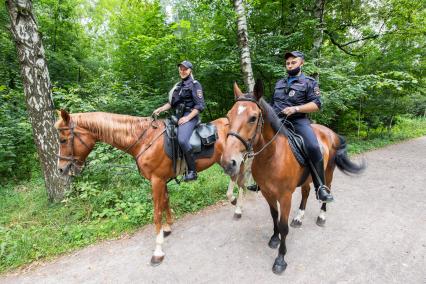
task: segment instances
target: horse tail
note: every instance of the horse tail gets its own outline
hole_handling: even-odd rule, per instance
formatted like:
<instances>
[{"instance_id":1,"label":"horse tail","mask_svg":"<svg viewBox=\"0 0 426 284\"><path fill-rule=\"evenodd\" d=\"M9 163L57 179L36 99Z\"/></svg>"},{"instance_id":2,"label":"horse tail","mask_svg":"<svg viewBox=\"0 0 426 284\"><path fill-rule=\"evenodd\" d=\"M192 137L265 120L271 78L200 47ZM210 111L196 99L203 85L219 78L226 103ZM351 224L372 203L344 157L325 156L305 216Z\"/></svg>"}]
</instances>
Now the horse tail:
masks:
<instances>
[{"instance_id":1,"label":"horse tail","mask_svg":"<svg viewBox=\"0 0 426 284\"><path fill-rule=\"evenodd\" d=\"M346 141L342 136L338 135L339 141L339 145L337 149L336 154L334 159L337 166L342 172L348 175L353 174L358 174L362 173L365 169L366 167L366 163L364 159L363 158L360 164L355 163L351 161L347 154L347 146Z\"/></svg>"}]
</instances>

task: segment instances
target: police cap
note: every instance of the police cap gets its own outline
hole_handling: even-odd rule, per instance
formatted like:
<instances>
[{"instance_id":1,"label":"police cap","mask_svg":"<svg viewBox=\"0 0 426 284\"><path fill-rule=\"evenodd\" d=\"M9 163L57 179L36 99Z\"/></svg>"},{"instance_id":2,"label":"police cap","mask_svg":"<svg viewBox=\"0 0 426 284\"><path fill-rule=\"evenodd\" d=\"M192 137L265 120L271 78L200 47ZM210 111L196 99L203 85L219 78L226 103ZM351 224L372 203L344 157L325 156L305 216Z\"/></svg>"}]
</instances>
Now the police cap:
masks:
<instances>
[{"instance_id":1,"label":"police cap","mask_svg":"<svg viewBox=\"0 0 426 284\"><path fill-rule=\"evenodd\" d=\"M293 51L291 52L287 52L284 57L286 58L284 59L288 59L290 57L299 57L303 59L304 59L304 54L302 52L298 51Z\"/></svg>"},{"instance_id":2,"label":"police cap","mask_svg":"<svg viewBox=\"0 0 426 284\"><path fill-rule=\"evenodd\" d=\"M193 67L192 63L186 60L184 61L183 61L177 65L178 67L182 65L187 68L192 69L193 69Z\"/></svg>"}]
</instances>

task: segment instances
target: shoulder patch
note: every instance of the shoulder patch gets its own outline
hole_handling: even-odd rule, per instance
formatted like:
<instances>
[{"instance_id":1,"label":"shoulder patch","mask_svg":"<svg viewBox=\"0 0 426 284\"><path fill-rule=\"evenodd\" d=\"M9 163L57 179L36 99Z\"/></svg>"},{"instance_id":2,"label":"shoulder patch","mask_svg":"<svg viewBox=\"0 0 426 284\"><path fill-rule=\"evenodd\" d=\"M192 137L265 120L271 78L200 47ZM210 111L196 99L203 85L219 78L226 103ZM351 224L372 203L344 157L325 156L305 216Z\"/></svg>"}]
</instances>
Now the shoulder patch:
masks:
<instances>
[{"instance_id":1,"label":"shoulder patch","mask_svg":"<svg viewBox=\"0 0 426 284\"><path fill-rule=\"evenodd\" d=\"M198 89L197 92L197 97L199 97L201 99L203 97L203 93L201 89Z\"/></svg>"},{"instance_id":2,"label":"shoulder patch","mask_svg":"<svg viewBox=\"0 0 426 284\"><path fill-rule=\"evenodd\" d=\"M320 90L318 86L317 86L315 87L314 88L314 93L316 96L320 96Z\"/></svg>"}]
</instances>

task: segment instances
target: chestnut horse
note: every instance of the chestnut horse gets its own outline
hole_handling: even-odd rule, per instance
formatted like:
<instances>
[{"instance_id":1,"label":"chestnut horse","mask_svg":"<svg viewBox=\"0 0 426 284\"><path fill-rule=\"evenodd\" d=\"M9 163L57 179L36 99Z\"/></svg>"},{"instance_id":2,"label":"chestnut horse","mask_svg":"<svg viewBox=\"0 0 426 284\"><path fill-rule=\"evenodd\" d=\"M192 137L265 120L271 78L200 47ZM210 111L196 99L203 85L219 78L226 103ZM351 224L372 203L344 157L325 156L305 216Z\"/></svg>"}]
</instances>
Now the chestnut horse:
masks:
<instances>
[{"instance_id":1,"label":"chestnut horse","mask_svg":"<svg viewBox=\"0 0 426 284\"><path fill-rule=\"evenodd\" d=\"M300 226L306 204L310 189L311 178L307 169L301 166L295 157L288 143L288 139L283 133L284 127L272 108L263 98L263 86L259 80L255 86L253 94L243 94L235 83L234 88L234 93L236 101L232 108L228 113L230 124L224 151L222 157L221 164L227 174L234 175L239 172L240 164L249 156L254 156L252 164L252 174L268 204L273 221L273 233L268 245L272 248L277 248L280 244L278 255L272 267L274 273L279 274L283 272L288 264L283 260L287 250L285 241L289 230L288 219L291 206L292 194L298 185L302 187L302 199L297 217L293 220L292 225ZM336 166L345 173L358 174L365 168L364 163L358 165L350 161L346 153L346 146L344 139L326 127L314 123L312 126L323 151L326 180L326 184L330 189L333 176L333 172ZM326 204L322 203L321 212L317 224L322 225L325 221ZM278 203L280 207L278 212Z\"/></svg>"},{"instance_id":2,"label":"chestnut horse","mask_svg":"<svg viewBox=\"0 0 426 284\"><path fill-rule=\"evenodd\" d=\"M165 126L161 120L100 112L70 114L61 109L60 118L54 125L59 132L59 139L60 145L59 150L58 169L62 175L74 175L80 173L87 157L98 141L104 142L129 154L134 157L141 175L150 181L154 205L154 220L156 236L156 247L151 260L151 265L157 265L161 263L165 255L162 249L163 239L171 233L172 219L167 186L167 181L175 176L171 159L167 155L164 150L164 138ZM221 118L212 122L218 129L218 139L215 143L213 157L196 160L196 170L201 171L220 161L229 124L227 118ZM234 175L233 179L239 186L239 194L237 199L233 195L234 182L230 182L227 195L231 202L237 205L234 217L241 217L241 202L243 181L240 175ZM165 211L166 223L162 225L162 218Z\"/></svg>"}]
</instances>

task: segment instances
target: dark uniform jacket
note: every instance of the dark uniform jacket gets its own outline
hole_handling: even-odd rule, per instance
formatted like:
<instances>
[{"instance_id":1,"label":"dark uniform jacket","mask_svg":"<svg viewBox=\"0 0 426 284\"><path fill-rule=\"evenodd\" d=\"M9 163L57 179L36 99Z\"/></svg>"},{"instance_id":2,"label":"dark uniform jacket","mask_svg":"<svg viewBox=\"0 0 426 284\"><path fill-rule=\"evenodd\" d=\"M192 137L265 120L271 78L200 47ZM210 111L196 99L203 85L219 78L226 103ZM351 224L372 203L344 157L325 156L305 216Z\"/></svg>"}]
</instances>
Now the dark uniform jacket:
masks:
<instances>
[{"instance_id":1,"label":"dark uniform jacket","mask_svg":"<svg viewBox=\"0 0 426 284\"><path fill-rule=\"evenodd\" d=\"M282 117L285 115L281 112L284 108L294 106L299 106L310 102L314 102L321 109L320 91L317 82L313 78L306 76L302 73L302 74L294 79L288 84L288 78L284 78L278 81L276 84L272 102L271 104L275 111L278 116ZM295 113L288 118L293 119L302 118L306 117L306 113Z\"/></svg>"},{"instance_id":2,"label":"dark uniform jacket","mask_svg":"<svg viewBox=\"0 0 426 284\"><path fill-rule=\"evenodd\" d=\"M173 108L177 108L180 104L184 104L185 108L185 113L190 111L195 108L201 112L205 109L205 103L204 101L202 88L201 84L190 76L187 77L180 82L176 84L172 94L170 103Z\"/></svg>"}]
</instances>

